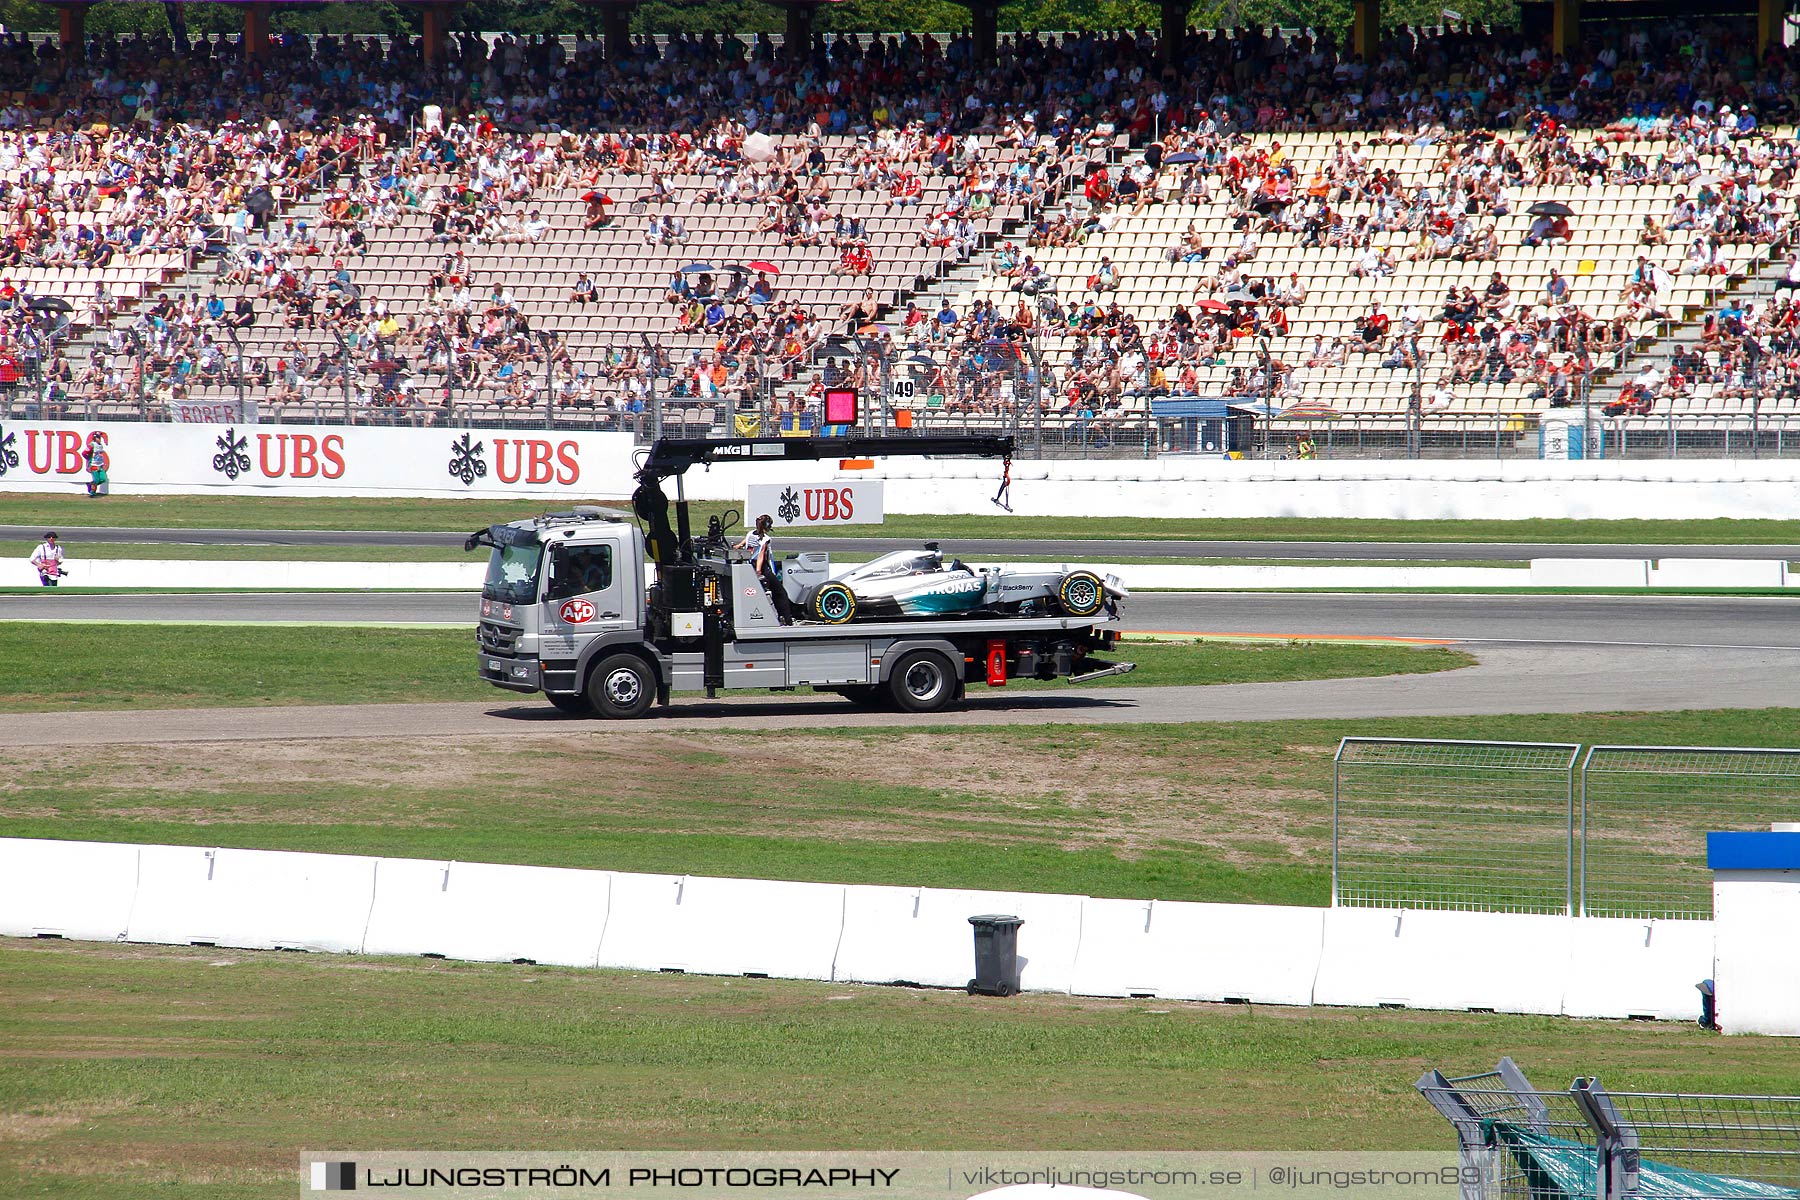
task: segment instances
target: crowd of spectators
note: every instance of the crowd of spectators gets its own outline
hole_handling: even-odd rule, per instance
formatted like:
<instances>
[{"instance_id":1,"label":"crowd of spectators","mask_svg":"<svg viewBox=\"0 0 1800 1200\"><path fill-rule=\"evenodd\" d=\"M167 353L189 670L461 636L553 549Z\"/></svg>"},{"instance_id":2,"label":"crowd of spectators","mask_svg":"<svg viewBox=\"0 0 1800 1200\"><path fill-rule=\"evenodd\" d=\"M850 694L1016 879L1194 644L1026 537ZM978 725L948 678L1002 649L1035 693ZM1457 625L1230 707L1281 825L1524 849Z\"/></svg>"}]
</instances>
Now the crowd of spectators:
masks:
<instances>
[{"instance_id":1,"label":"crowd of spectators","mask_svg":"<svg viewBox=\"0 0 1800 1200\"><path fill-rule=\"evenodd\" d=\"M1732 243L1783 244L1791 234L1795 144L1761 137L1764 126L1794 118L1796 52L1777 46L1758 59L1740 23L1672 20L1597 27L1577 54L1555 57L1522 35L1464 30L1398 33L1365 62L1328 37L1247 31L1190 38L1186 61L1163 68L1147 32L1007 37L993 67L975 70L970 39L824 37L796 62L764 37L641 38L616 62L593 39L451 37L445 62L426 69L416 39L278 37L263 60L246 62L234 40L93 39L83 62L66 64L48 41L0 35L0 213L0 272L151 265L144 300L101 281L72 307L76 327L103 327L66 359L26 291L0 301L6 357L54 388L159 396L238 377L237 347L252 326L280 325L280 353L250 355L242 373L280 399L352 383L361 404L416 406L414 394L482 390L513 406L561 405L641 404L653 387L699 395L753 386L751 362L789 362L813 349L827 321L780 300L777 281L748 279L729 305L678 298L674 320L713 343L697 362L656 362L653 351L622 346L602 362L574 363L554 335L493 298L506 285L445 268L424 310L398 313L358 271L371 232L421 213L450 261L461 246L539 242L549 226L534 201L560 189L585 189L590 226L618 219L599 182L622 171L643 177L646 240L676 245L684 234L672 201L755 206L769 232L791 245L831 245L846 275L870 271L866 233L841 205L850 196L905 211L940 177L949 197L918 217L920 241L961 259L979 246L971 221L998 204L1035 206L1025 248L1070 245L1169 198L1223 200L1238 227L1227 246L1191 237L1170 248L1171 259L1208 264L1194 300L1148 330L1105 298L1118 279L1047 280L1027 255L1013 259L1018 305L940 319L909 316L895 343L1015 342L1046 326L1070 331L1079 349L1061 391L1109 397L1162 376L1171 387L1236 339L1281 333L1298 304L1291 281L1258 278L1257 249L1273 235L1362 250L1355 274L1386 275L1407 260L1493 261L1496 226L1523 186L1668 183L1682 191L1667 217L1645 220L1643 245L1685 244L1683 273L1717 273ZM1407 313L1378 342L1320 347L1312 361L1365 352L1460 383L1529 373L1554 403L1560 354L1574 373L1618 343L1625 330L1548 293L1500 306L1458 295L1411 327ZM1252 146L1243 133L1341 130L1331 162L1301 179L1276 141ZM1420 189L1370 165L1369 147L1399 141L1438 149L1438 178ZM164 263L188 268L216 255L228 297L156 293ZM1662 312L1667 273L1645 267L1622 296L1632 318ZM1246 392L1280 394L1296 367L1266 357L1241 380ZM1104 161L1120 135L1146 149L1122 169ZM1721 332L1719 352L1742 377L1738 354L1764 359ZM320 206L311 228L283 216L302 198ZM847 330L880 316L880 306L836 314ZM1552 242L1568 228L1547 217L1527 237ZM823 134L858 134L841 152L821 147ZM1602 128L1598 141L1570 138L1570 128ZM350 355L320 352L320 330Z\"/></svg>"}]
</instances>

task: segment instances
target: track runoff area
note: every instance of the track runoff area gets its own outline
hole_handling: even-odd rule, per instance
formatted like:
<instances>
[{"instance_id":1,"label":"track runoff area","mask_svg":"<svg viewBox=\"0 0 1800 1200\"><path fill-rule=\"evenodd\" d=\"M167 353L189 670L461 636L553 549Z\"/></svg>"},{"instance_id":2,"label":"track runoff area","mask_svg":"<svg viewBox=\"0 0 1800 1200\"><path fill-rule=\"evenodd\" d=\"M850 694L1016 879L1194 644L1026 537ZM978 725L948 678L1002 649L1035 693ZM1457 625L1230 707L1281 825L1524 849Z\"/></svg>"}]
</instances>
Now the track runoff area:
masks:
<instances>
[{"instance_id":1,"label":"track runoff area","mask_svg":"<svg viewBox=\"0 0 1800 1200\"><path fill-rule=\"evenodd\" d=\"M4 828L18 836L279 849L639 872L1315 906L1330 900L1330 754L1342 735L1768 745L1790 742L1800 643L1784 597L1138 593L1124 607L1145 659L1197 634L1196 658L1247 656L1219 683L1141 673L1088 689L972 690L968 706L923 721L795 695L683 702L637 722L583 721L473 683L468 593L85 595L0 595L7 640L52 635L112 658L194 663L214 684L95 661L79 686L27 671L6 706ZM1446 1150L1445 1126L1408 1086L1428 1062L1485 1066L1509 1054L1549 1080L1605 1068L1632 1084L1696 1091L1791 1091L1794 1053L1685 1026L1444 1012L1281 1008L1027 994L1005 999L934 990L188 947L0 942L0 1054L18 1067L0 1087L0 1112L31 1136L28 1155L0 1146L0 1180L20 1193L126 1195L166 1180L204 1196L289 1195L297 1153L318 1146L756 1148L979 1145L1001 1149ZM1319 647L1382 654L1359 667L1260 661ZM1341 543L1329 557L1401 560L1442 548ZM1452 669L1412 671L1397 655L1466 654ZM412 673L403 688L371 690L375 662ZM983 544L1021 547L997 517ZM133 533L71 534L74 547ZM129 1165L95 1167L128 1143Z\"/></svg>"}]
</instances>

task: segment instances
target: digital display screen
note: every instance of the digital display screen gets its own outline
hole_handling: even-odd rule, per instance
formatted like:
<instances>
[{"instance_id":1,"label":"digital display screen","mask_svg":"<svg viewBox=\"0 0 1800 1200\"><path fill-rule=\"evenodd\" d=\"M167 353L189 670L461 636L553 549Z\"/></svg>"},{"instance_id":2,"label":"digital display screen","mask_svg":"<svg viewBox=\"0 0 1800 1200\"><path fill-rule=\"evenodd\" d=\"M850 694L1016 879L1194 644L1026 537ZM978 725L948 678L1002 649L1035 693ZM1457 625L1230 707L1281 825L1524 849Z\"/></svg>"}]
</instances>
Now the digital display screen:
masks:
<instances>
[{"instance_id":1,"label":"digital display screen","mask_svg":"<svg viewBox=\"0 0 1800 1200\"><path fill-rule=\"evenodd\" d=\"M828 389L824 395L824 420L826 424L856 424L858 420L858 393L852 389Z\"/></svg>"}]
</instances>

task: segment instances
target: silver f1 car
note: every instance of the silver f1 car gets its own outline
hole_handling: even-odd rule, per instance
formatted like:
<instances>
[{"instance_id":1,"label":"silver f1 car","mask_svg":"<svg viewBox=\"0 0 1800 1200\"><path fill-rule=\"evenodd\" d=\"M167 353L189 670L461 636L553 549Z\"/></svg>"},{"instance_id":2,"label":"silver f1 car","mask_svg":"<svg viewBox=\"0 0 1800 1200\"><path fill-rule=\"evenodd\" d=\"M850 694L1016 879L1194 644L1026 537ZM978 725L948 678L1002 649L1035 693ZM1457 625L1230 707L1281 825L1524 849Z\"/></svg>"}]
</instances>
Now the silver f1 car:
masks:
<instances>
[{"instance_id":1,"label":"silver f1 car","mask_svg":"<svg viewBox=\"0 0 1800 1200\"><path fill-rule=\"evenodd\" d=\"M805 587L798 598L800 609L808 618L828 624L844 624L860 617L931 616L981 613L1064 614L1081 617L1094 615L1129 594L1116 576L1102 577L1091 570L1056 567L1026 571L971 567L956 559L946 561L937 543L926 543L922 551L895 551L858 566L833 579Z\"/></svg>"}]
</instances>

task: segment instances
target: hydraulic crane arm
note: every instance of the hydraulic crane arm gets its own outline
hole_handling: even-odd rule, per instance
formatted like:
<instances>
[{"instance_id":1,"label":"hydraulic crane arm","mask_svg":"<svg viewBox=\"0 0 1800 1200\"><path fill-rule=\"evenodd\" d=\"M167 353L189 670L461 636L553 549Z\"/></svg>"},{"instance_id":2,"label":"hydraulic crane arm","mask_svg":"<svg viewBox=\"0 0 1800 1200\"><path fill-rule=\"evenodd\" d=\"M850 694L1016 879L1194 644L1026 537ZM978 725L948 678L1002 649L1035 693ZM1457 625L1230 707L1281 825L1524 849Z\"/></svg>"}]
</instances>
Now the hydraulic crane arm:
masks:
<instances>
[{"instance_id":1,"label":"hydraulic crane arm","mask_svg":"<svg viewBox=\"0 0 1800 1200\"><path fill-rule=\"evenodd\" d=\"M919 436L854 436L823 438L661 438L654 443L636 475L639 485L633 496L633 510L645 522L648 554L657 563L681 562L691 535L685 501L678 505L679 530L670 527L668 499L661 486L663 479L682 476L691 466L725 462L787 462L866 457L1010 457L1015 446L1013 437L996 435L927 435Z\"/></svg>"}]
</instances>

